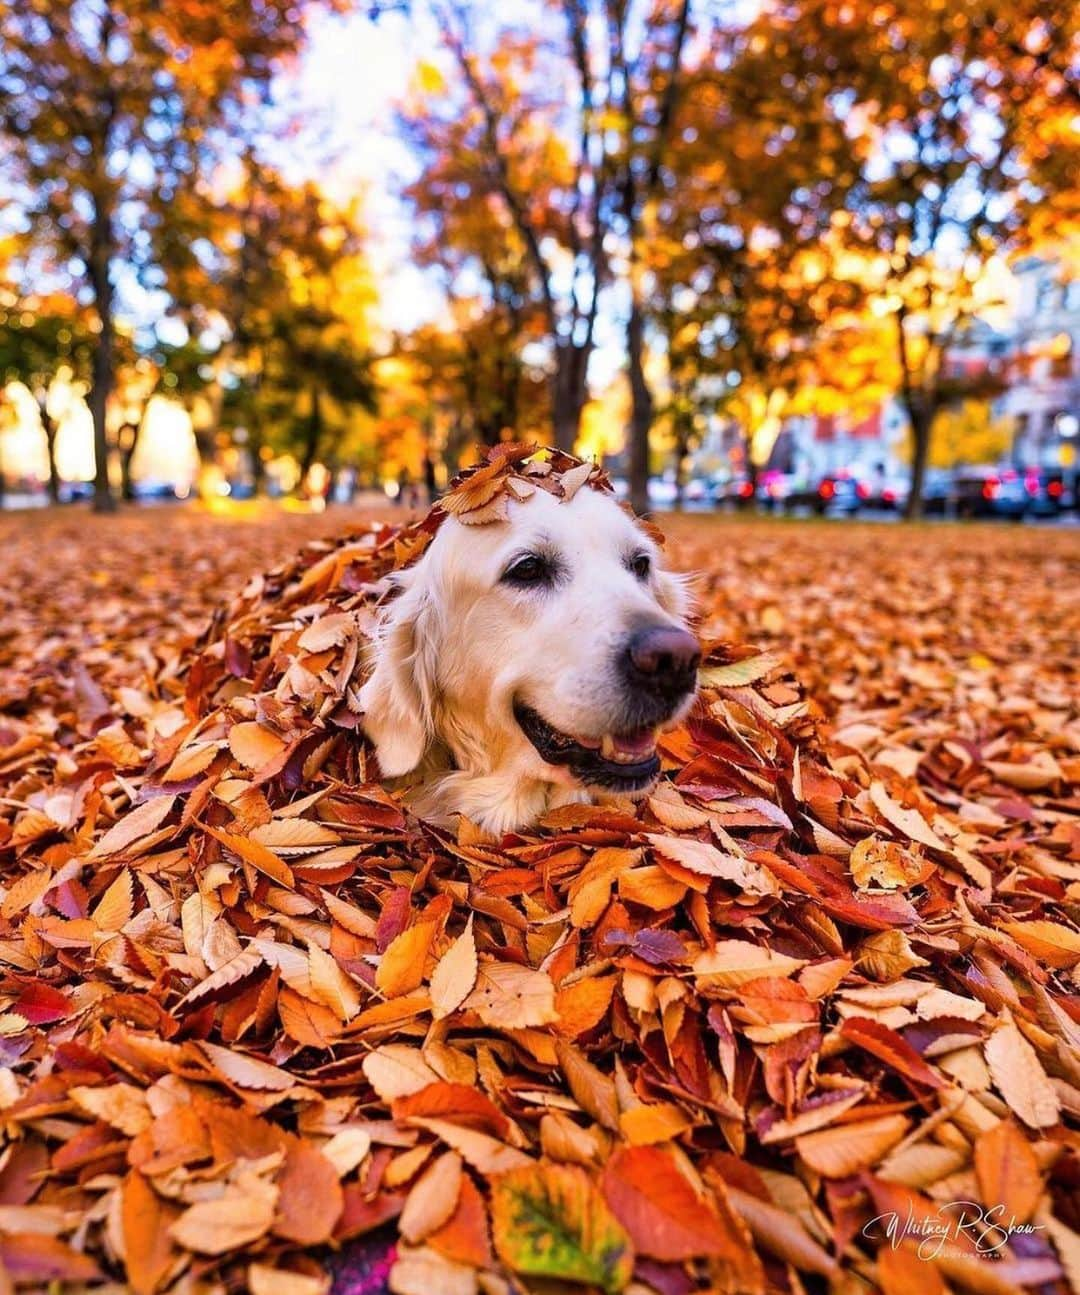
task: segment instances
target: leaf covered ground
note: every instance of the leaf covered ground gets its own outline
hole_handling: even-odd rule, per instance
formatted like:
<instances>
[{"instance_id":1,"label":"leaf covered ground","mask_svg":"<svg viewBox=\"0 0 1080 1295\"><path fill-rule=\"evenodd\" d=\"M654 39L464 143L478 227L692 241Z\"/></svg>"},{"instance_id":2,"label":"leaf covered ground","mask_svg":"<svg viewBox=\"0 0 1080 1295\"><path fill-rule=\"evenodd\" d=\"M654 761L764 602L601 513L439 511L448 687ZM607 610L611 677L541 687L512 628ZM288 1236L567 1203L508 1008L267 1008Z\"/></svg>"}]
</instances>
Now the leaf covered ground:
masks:
<instances>
[{"instance_id":1,"label":"leaf covered ground","mask_svg":"<svg viewBox=\"0 0 1080 1295\"><path fill-rule=\"evenodd\" d=\"M363 530L359 514L309 517L256 509L238 515L162 510L93 523L79 513L0 518L5 565L0 612L0 1287L317 1295L340 1254L384 1264L401 1295L590 1290L681 1295L696 1291L1066 1291L1080 1281L1076 1116L1080 1111L1080 817L1080 541L1069 531L670 519L671 563L699 571L706 681L697 715L663 745L667 780L642 808L564 809L539 830L492 841L465 823L453 834L409 819L373 778L353 707L365 631L382 575L424 540ZM941 1229L940 1206L958 1200L1014 1230Z\"/></svg>"}]
</instances>

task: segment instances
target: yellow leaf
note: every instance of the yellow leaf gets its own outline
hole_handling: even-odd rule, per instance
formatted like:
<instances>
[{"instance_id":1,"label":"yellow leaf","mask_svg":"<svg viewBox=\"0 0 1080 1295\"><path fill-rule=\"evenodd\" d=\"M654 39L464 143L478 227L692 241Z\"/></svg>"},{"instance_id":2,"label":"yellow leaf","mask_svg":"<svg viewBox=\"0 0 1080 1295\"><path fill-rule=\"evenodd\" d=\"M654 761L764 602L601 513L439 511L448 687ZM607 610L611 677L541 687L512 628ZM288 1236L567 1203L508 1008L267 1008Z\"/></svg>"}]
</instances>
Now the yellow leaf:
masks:
<instances>
[{"instance_id":1,"label":"yellow leaf","mask_svg":"<svg viewBox=\"0 0 1080 1295\"><path fill-rule=\"evenodd\" d=\"M133 881L129 869L123 869L102 896L91 915L96 926L101 930L119 931L131 920L133 913Z\"/></svg>"},{"instance_id":2,"label":"yellow leaf","mask_svg":"<svg viewBox=\"0 0 1080 1295\"><path fill-rule=\"evenodd\" d=\"M473 930L473 920L471 915L465 929L438 963L431 977L430 990L433 1019L440 1020L456 1010L472 990L476 980L478 967Z\"/></svg>"},{"instance_id":3,"label":"yellow leaf","mask_svg":"<svg viewBox=\"0 0 1080 1295\"><path fill-rule=\"evenodd\" d=\"M674 1139L691 1127L694 1123L681 1108L667 1103L641 1105L622 1112L619 1118L620 1129L630 1145L650 1145Z\"/></svg>"}]
</instances>

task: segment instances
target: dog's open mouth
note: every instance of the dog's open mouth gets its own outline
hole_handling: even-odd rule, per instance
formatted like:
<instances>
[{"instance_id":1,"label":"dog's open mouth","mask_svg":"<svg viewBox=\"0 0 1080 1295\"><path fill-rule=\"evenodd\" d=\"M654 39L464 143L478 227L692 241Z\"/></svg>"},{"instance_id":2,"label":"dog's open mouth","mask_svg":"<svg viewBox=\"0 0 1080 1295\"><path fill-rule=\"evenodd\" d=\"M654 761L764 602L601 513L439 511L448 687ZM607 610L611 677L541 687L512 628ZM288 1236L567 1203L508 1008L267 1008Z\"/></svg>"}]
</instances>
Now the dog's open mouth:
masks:
<instances>
[{"instance_id":1,"label":"dog's open mouth","mask_svg":"<svg viewBox=\"0 0 1080 1295\"><path fill-rule=\"evenodd\" d=\"M559 731L534 710L517 700L514 704L515 718L532 745L547 763L566 767L584 783L625 792L640 791L651 785L660 774L660 762L656 750L657 729L648 728L617 734L609 734L600 739L578 738Z\"/></svg>"}]
</instances>

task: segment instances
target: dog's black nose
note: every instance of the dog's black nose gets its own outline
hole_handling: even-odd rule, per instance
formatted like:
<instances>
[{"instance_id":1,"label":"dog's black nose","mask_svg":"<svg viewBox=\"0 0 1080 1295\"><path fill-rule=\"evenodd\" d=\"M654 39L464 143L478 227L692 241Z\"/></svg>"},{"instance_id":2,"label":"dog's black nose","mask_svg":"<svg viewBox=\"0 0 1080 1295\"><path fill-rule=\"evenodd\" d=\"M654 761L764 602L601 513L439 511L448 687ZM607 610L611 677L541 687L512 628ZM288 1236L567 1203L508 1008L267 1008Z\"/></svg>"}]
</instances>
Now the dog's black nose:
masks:
<instances>
[{"instance_id":1,"label":"dog's black nose","mask_svg":"<svg viewBox=\"0 0 1080 1295\"><path fill-rule=\"evenodd\" d=\"M700 647L695 637L686 630L671 626L654 626L634 631L626 646L626 663L629 674L635 684L654 693L669 697L675 697L692 691L700 658Z\"/></svg>"}]
</instances>

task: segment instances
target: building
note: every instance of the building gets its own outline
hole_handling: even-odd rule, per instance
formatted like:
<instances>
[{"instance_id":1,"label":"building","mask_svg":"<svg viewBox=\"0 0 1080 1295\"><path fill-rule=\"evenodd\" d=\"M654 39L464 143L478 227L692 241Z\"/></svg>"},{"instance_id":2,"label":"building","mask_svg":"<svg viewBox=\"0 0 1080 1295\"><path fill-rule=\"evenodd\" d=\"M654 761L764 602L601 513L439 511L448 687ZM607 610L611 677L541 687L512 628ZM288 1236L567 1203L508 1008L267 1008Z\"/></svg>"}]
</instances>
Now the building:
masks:
<instances>
[{"instance_id":1,"label":"building","mask_svg":"<svg viewBox=\"0 0 1080 1295\"><path fill-rule=\"evenodd\" d=\"M995 327L977 318L945 358L943 377L960 392L983 393L992 400L994 416L1011 419L1014 427L1012 458L1016 467L1074 468L1080 445L1080 280L1067 280L1057 262L1030 257L1014 266L1015 305L1008 323ZM903 475L907 470L898 454L907 430L907 417L900 403L892 398L871 414L808 416L788 419L773 451L770 467L812 480L845 469L866 480L879 475Z\"/></svg>"},{"instance_id":2,"label":"building","mask_svg":"<svg viewBox=\"0 0 1080 1295\"><path fill-rule=\"evenodd\" d=\"M1080 279L1067 280L1056 263L1031 257L1013 267L1018 285L1018 299L1010 342L1008 386L995 403L995 412L1013 418L1015 427L1013 458L1019 466L1074 467L1080 424Z\"/></svg>"}]
</instances>

